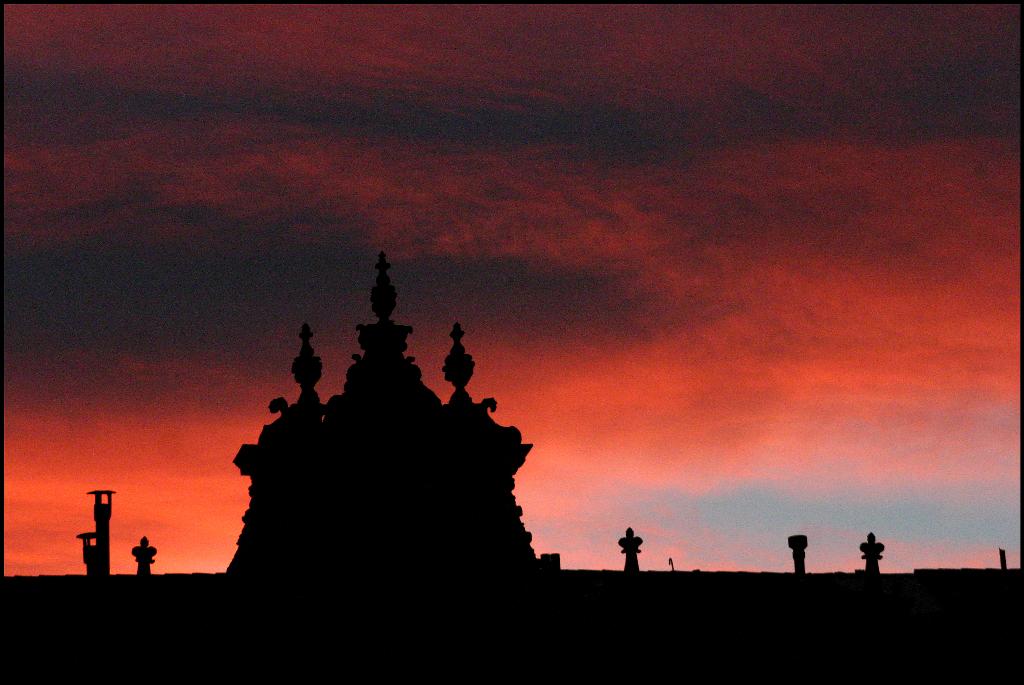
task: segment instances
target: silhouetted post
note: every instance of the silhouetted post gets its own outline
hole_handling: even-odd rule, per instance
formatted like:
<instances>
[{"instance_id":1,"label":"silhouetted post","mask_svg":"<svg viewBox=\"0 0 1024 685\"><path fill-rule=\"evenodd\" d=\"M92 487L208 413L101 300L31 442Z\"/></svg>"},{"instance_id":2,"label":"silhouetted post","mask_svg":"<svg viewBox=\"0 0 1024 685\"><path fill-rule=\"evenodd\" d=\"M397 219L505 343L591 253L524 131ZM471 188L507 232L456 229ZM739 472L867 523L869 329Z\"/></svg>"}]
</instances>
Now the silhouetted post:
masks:
<instances>
[{"instance_id":1,"label":"silhouetted post","mask_svg":"<svg viewBox=\"0 0 1024 685\"><path fill-rule=\"evenodd\" d=\"M95 554L97 549L94 544L96 537L95 532L88 532L75 536L83 541L83 561L86 566L86 576L92 576L98 575Z\"/></svg>"},{"instance_id":2,"label":"silhouetted post","mask_svg":"<svg viewBox=\"0 0 1024 685\"><path fill-rule=\"evenodd\" d=\"M860 549L863 554L862 558L866 561L865 570L866 580L866 584L869 589L877 589L879 585L880 577L878 562L882 557L881 552L884 551L884 544L877 542L874 533L869 533L866 542L860 545Z\"/></svg>"},{"instance_id":3,"label":"silhouetted post","mask_svg":"<svg viewBox=\"0 0 1024 685\"><path fill-rule=\"evenodd\" d=\"M85 533L76 536L83 541L83 558L88 576L108 576L110 572L110 541L109 524L111 516L112 491L104 490L99 490L86 493L94 496L94 510L95 532Z\"/></svg>"},{"instance_id":4,"label":"silhouetted post","mask_svg":"<svg viewBox=\"0 0 1024 685\"><path fill-rule=\"evenodd\" d=\"M156 548L149 545L148 537L143 536L140 541L140 544L132 549L132 553L138 565L137 570L137 575L142 576L147 576L151 575L151 571L150 567L154 562L154 558L157 552Z\"/></svg>"},{"instance_id":5,"label":"silhouetted post","mask_svg":"<svg viewBox=\"0 0 1024 685\"><path fill-rule=\"evenodd\" d=\"M797 576L801 576L805 574L805 550L808 544L806 535L794 535L788 537L788 545L791 550L794 563L794 571Z\"/></svg>"},{"instance_id":6,"label":"silhouetted post","mask_svg":"<svg viewBox=\"0 0 1024 685\"><path fill-rule=\"evenodd\" d=\"M626 536L619 539L619 544L622 548L622 552L626 557L624 573L639 573L639 568L637 556L640 552L639 548L643 541L641 537L635 536L632 528L627 528Z\"/></svg>"},{"instance_id":7,"label":"silhouetted post","mask_svg":"<svg viewBox=\"0 0 1024 685\"><path fill-rule=\"evenodd\" d=\"M94 495L94 518L96 526L96 562L98 569L97 574L107 576L110 572L110 522L112 510L112 491L97 490L87 493Z\"/></svg>"},{"instance_id":8,"label":"silhouetted post","mask_svg":"<svg viewBox=\"0 0 1024 685\"><path fill-rule=\"evenodd\" d=\"M675 571L673 559L669 557L668 562L670 567L670 571L674 572Z\"/></svg>"},{"instance_id":9,"label":"silhouetted post","mask_svg":"<svg viewBox=\"0 0 1024 685\"><path fill-rule=\"evenodd\" d=\"M557 573L560 569L560 553L548 553L546 554L541 554L539 558L539 566L542 571L546 573Z\"/></svg>"},{"instance_id":10,"label":"silhouetted post","mask_svg":"<svg viewBox=\"0 0 1024 685\"><path fill-rule=\"evenodd\" d=\"M1000 566L1001 570L1006 571L1007 569L1006 552L1003 548L999 548Z\"/></svg>"}]
</instances>

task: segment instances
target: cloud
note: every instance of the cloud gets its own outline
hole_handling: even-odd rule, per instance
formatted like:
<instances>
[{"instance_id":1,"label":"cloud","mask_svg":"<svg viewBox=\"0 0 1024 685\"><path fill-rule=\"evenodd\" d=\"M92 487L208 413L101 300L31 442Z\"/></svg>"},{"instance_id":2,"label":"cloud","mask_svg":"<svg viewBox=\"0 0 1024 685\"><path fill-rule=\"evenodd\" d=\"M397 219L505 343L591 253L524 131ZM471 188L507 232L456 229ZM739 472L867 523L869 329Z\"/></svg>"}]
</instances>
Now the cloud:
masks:
<instances>
[{"instance_id":1,"label":"cloud","mask_svg":"<svg viewBox=\"0 0 1024 685\"><path fill-rule=\"evenodd\" d=\"M411 343L429 386L447 396L440 370L452 321L461 321L478 367L469 391L499 398L498 420L519 426L536 445L518 483L540 543L586 564L629 512L629 493L665 485L690 497L748 488L825 496L855 482L857 492L904 493L917 481L949 494L934 502L922 495L912 517L972 502L985 487L1019 479L1019 7L678 8L49 8L5 7L5 466L14 477L5 498L31 521L43 499L75 496L84 483L49 489L32 484L53 468L100 475L128 449L139 458L108 473L154 503L158 481L135 480L154 468L166 486L180 467L209 477L210 524L192 557L225 563L242 508L231 509L244 486L228 463L239 443L256 437L270 397L296 392L288 371L300 323L310 321L325 368L321 396L339 393L358 322L367 320L373 255L386 248L399 292L398 318L416 327ZM752 537L729 543L721 521L703 531L723 552L691 563L760 563L775 554ZM588 497L609 499L609 513L591 514ZM191 431L213 431L217 440L197 445ZM175 519L151 519L170 538ZM947 544L921 539L919 551Z\"/></svg>"},{"instance_id":2,"label":"cloud","mask_svg":"<svg viewBox=\"0 0 1024 685\"><path fill-rule=\"evenodd\" d=\"M571 144L617 156L666 153L665 147L720 145L829 133L859 133L876 139L932 137L960 133L1016 136L1019 100L1019 8L819 8L684 7L672 8L385 8L209 8L133 7L100 11L86 8L5 8L5 113L20 137L60 136L70 127L83 137L92 129L125 129L153 120L196 121L215 115L239 114L333 130L342 134L502 146L545 142Z\"/></svg>"}]
</instances>

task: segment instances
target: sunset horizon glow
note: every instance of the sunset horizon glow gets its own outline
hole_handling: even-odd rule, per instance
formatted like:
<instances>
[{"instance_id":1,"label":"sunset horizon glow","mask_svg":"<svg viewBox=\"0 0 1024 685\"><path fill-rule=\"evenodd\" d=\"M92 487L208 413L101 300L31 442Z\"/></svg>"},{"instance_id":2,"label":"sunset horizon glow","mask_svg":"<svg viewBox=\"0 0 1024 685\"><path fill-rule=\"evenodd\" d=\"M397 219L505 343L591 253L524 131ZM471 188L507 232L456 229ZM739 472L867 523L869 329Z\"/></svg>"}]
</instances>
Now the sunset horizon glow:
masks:
<instances>
[{"instance_id":1,"label":"sunset horizon glow","mask_svg":"<svg viewBox=\"0 0 1024 685\"><path fill-rule=\"evenodd\" d=\"M807 571L817 573L863 569L858 546L871 531L885 544L882 573L927 568L998 567L998 547L1020 566L1020 18L1017 6L723 6L357 7L5 6L4 574L84 574L78 534L93 529L90 489L113 489L111 571L134 573L131 549L144 534L159 551L153 573L223 572L233 556L250 485L231 461L271 420L269 400L299 395L289 369L306 321L325 369L317 390L324 401L342 391L360 323L368 323L376 254L385 250L399 299L393 319L414 328L409 347L428 387L445 402L452 392L441 371L455 320L476 363L470 395L497 398L496 422L517 427L532 447L514 489L537 554L560 552L563 568L622 569L617 541L629 525L643 538L640 569L785 571L793 569L787 535L808 535ZM360 523L338 520L339 537Z\"/></svg>"}]
</instances>

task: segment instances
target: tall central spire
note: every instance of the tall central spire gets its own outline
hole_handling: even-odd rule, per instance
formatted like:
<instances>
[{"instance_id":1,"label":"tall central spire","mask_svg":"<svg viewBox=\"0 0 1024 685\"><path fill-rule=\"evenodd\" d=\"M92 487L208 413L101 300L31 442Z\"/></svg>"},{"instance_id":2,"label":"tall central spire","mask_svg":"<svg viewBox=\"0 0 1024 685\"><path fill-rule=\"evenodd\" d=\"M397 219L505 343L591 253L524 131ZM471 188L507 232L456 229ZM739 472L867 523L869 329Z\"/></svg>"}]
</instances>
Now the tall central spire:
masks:
<instances>
[{"instance_id":1,"label":"tall central spire","mask_svg":"<svg viewBox=\"0 0 1024 685\"><path fill-rule=\"evenodd\" d=\"M372 323L356 325L359 332L358 341L365 354L352 356L356 362L347 373L346 390L354 389L364 382L366 389L376 392L383 387L382 382L385 378L395 378L399 376L421 386L421 371L413 364L414 358L405 356L407 336L413 332L412 327L396 323L390 318L397 302L397 295L388 273L391 266L387 261L385 253L381 250L375 268L377 272L375 285L371 289L372 309L378 320Z\"/></svg>"},{"instance_id":2,"label":"tall central spire","mask_svg":"<svg viewBox=\"0 0 1024 685\"><path fill-rule=\"evenodd\" d=\"M379 254L378 262L375 267L378 271L375 285L371 291L372 309L382 323L390 322L390 317L395 308L397 299L396 289L391 283L387 271L391 266L386 260L385 254L382 250Z\"/></svg>"}]
</instances>

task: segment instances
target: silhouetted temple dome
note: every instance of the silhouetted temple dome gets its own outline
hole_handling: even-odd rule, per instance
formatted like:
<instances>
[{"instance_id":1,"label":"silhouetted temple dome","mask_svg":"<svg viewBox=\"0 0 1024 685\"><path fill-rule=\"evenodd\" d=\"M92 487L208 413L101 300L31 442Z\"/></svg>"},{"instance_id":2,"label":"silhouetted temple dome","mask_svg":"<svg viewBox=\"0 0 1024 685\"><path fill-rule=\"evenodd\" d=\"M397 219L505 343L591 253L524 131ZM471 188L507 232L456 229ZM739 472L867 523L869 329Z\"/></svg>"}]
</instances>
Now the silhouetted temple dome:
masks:
<instances>
[{"instance_id":1,"label":"silhouetted temple dome","mask_svg":"<svg viewBox=\"0 0 1024 685\"><path fill-rule=\"evenodd\" d=\"M270 403L270 410L280 416L264 428L256 444L243 444L234 461L243 475L251 477L250 502L229 574L244 576L329 576L340 573L361 573L375 577L405 569L451 575L465 571L482 576L515 576L534 571L537 562L514 495L514 477L531 447L514 427L501 427L489 416L497 408L494 398L475 403L466 390L475 363L462 344L463 330L457 322L452 331L453 346L443 365L444 377L456 387L446 405L422 383L420 370L405 352L412 329L391 320L398 298L388 273L390 266L381 252L370 300L377 321L356 326L360 348L347 372L343 392L322 403L314 387L321 379L322 365L310 342L314 332L304 323L300 333L302 344L291 370L301 390L294 405L279 397Z\"/></svg>"}]
</instances>

